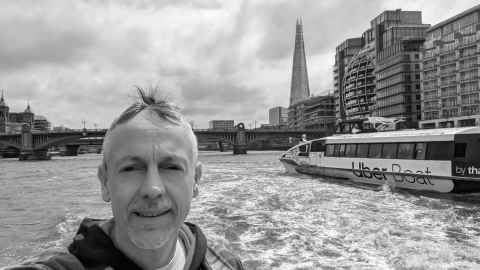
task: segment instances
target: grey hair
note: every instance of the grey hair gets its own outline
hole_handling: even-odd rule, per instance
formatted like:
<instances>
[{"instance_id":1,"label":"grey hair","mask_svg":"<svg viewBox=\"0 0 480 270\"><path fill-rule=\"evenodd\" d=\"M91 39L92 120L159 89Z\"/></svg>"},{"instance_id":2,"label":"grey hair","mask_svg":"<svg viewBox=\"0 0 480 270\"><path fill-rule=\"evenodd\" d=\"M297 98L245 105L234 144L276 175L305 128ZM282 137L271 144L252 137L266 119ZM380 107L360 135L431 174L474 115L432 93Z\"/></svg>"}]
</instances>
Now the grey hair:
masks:
<instances>
[{"instance_id":1,"label":"grey hair","mask_svg":"<svg viewBox=\"0 0 480 270\"><path fill-rule=\"evenodd\" d=\"M136 86L139 97L138 101L133 104L123 111L118 118L114 120L110 127L108 131L111 132L115 127L119 125L127 122L136 116L136 115L145 110L148 110L155 113L159 117L172 123L177 123L181 122L183 118L178 107L172 103L165 99L160 99L156 97L157 91L158 93L158 88L152 88L148 89L148 94L143 88Z\"/></svg>"},{"instance_id":2,"label":"grey hair","mask_svg":"<svg viewBox=\"0 0 480 270\"><path fill-rule=\"evenodd\" d=\"M192 128L190 124L185 120L180 111L180 108L165 98L159 98L157 94L159 91L157 87L153 87L146 90L138 86L135 86L139 96L137 101L122 112L112 123L105 135L103 145L104 153L101 167L106 171L106 148L109 134L118 126L127 122L143 111L150 111L156 116L171 123L181 125L182 122ZM194 144L193 154L196 156L197 150L197 138L193 134Z\"/></svg>"}]
</instances>

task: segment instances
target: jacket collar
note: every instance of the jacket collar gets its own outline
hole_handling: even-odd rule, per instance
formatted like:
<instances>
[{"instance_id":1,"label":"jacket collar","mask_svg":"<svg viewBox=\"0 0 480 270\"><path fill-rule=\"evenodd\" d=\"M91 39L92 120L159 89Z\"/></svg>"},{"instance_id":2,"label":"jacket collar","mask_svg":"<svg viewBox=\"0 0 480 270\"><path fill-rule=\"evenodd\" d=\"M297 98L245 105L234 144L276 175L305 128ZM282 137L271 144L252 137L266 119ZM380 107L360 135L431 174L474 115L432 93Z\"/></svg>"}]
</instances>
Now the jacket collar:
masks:
<instances>
[{"instance_id":1,"label":"jacket collar","mask_svg":"<svg viewBox=\"0 0 480 270\"><path fill-rule=\"evenodd\" d=\"M77 232L73 242L68 248L69 252L77 257L87 269L93 267L105 267L110 266L117 270L141 270L141 268L114 246L113 242L109 236L104 232L100 226L105 220L85 218L82 222ZM193 224L187 222L180 228L179 237L186 250L186 265L185 269L200 269L205 257L207 246L206 239L200 228Z\"/></svg>"}]
</instances>

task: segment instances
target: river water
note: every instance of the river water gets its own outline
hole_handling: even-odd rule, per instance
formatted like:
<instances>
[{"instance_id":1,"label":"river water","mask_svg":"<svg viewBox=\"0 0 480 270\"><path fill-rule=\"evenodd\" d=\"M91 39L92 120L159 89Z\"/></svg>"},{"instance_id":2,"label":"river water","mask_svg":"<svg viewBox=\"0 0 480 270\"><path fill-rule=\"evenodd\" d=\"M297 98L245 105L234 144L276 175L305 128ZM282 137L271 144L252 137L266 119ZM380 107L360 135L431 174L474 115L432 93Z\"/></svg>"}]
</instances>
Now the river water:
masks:
<instances>
[{"instance_id":1,"label":"river water","mask_svg":"<svg viewBox=\"0 0 480 270\"><path fill-rule=\"evenodd\" d=\"M210 241L217 245L224 245L241 257L247 269L480 269L480 194L436 196L428 194L393 191L385 187L373 188L312 177L285 174L278 160L279 152L251 152L242 156L234 156L230 153L202 152L200 158L204 165L204 173L199 196L194 200L188 220L200 225ZM57 157L50 161L28 162L19 162L13 159L0 159L0 267L33 258L45 252L64 249L68 245L80 222L85 217L106 218L112 215L109 206L101 200L95 167L100 163L100 155L82 155L77 157Z\"/></svg>"}]
</instances>

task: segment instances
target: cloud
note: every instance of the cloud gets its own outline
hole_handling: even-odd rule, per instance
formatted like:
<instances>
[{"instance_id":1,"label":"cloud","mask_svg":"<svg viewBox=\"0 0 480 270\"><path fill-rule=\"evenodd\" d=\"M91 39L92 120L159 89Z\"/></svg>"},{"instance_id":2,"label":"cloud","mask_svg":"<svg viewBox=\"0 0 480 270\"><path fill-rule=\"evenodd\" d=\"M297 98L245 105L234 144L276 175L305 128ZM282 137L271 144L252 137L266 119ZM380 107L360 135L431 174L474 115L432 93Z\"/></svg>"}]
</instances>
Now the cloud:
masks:
<instances>
[{"instance_id":1,"label":"cloud","mask_svg":"<svg viewBox=\"0 0 480 270\"><path fill-rule=\"evenodd\" d=\"M68 10L47 6L43 7L39 6L28 6L28 10L25 5L8 5L0 10L0 47L0 69L3 71L8 70L25 68L31 65L46 63L49 64L64 64L79 60L84 56L83 52L95 45L98 36L93 27L75 13L67 13Z\"/></svg>"},{"instance_id":2,"label":"cloud","mask_svg":"<svg viewBox=\"0 0 480 270\"><path fill-rule=\"evenodd\" d=\"M238 120L247 119L267 122L268 108L280 105L288 106L296 18L302 17L311 91L316 95L332 88L332 68L334 61L335 47L347 38L359 36L368 28L372 19L386 9L423 10L425 23L436 23L475 5L475 1L460 0L453 6L447 1L383 1L379 0L325 1L301 0L296 1L278 0L253 1L183 0L128 0L110 1L88 0L48 0L40 2L31 0L3 1L0 11L0 88L6 89L6 99L12 111L23 111L29 99L35 113L46 116L55 125L64 125L79 128L83 119L89 125L108 126L115 116L131 102L135 85L146 86L157 85L180 104L189 118L199 127L206 127L208 120L222 118Z\"/></svg>"}]
</instances>

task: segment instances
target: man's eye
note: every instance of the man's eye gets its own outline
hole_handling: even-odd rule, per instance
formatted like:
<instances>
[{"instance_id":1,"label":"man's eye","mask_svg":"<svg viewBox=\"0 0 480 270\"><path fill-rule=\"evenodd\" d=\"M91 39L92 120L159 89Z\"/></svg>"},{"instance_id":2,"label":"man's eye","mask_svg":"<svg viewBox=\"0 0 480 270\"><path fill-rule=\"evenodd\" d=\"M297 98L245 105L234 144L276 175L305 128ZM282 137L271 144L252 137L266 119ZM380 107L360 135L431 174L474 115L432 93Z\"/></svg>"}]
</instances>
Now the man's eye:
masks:
<instances>
[{"instance_id":1,"label":"man's eye","mask_svg":"<svg viewBox=\"0 0 480 270\"><path fill-rule=\"evenodd\" d=\"M120 172L129 172L137 170L141 169L140 168L140 166L134 165L127 165L129 166L125 166L120 169Z\"/></svg>"},{"instance_id":2,"label":"man's eye","mask_svg":"<svg viewBox=\"0 0 480 270\"><path fill-rule=\"evenodd\" d=\"M169 170L183 170L183 168L181 166L173 164L168 164L166 165L162 168Z\"/></svg>"}]
</instances>

